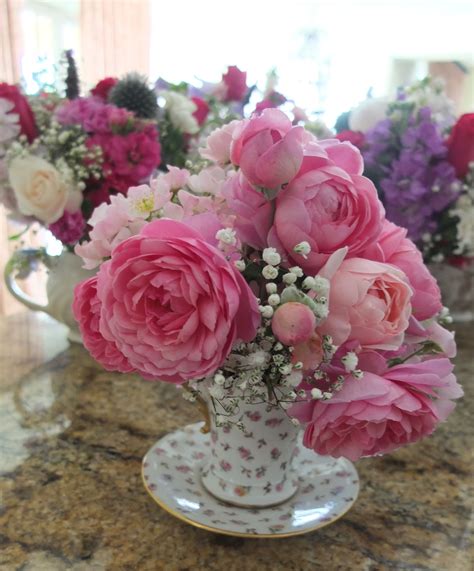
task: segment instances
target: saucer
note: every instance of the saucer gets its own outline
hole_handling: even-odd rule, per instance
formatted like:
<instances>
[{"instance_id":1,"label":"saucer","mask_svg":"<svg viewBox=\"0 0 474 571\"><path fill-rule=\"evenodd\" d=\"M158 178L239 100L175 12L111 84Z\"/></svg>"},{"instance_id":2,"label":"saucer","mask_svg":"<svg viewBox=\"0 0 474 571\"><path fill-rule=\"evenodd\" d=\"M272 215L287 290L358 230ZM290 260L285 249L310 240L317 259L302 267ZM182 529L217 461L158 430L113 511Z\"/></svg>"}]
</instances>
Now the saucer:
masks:
<instances>
[{"instance_id":1,"label":"saucer","mask_svg":"<svg viewBox=\"0 0 474 571\"><path fill-rule=\"evenodd\" d=\"M273 538L293 536L316 530L337 520L345 514L356 500L359 490L359 477L351 461L320 456L302 446L302 432L299 436L298 452L293 462L299 485L297 493L287 501L277 506L262 508L243 508L224 503L210 495L201 484L200 469L210 450L210 435L199 432L204 423L200 422L185 427L163 437L151 447L143 459L142 474L145 487L153 499L165 510L177 518L197 527L220 534L253 538Z\"/></svg>"}]
</instances>

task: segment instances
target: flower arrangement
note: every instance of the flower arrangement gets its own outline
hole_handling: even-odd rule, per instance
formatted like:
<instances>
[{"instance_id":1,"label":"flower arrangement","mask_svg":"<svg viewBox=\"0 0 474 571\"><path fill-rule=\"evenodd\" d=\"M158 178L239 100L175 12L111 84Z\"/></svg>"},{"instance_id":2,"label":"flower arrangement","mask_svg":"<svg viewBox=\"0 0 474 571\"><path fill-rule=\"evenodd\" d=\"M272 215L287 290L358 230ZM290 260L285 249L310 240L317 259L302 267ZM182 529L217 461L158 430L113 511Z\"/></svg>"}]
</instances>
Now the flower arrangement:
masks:
<instances>
[{"instance_id":1,"label":"flower arrangement","mask_svg":"<svg viewBox=\"0 0 474 571\"><path fill-rule=\"evenodd\" d=\"M104 78L86 95L81 97L77 71L72 53L67 52L66 99L57 93L43 92L28 98L16 86L0 84L0 199L16 219L26 223L37 221L48 228L65 246L72 247L87 235L89 218L95 207L110 202L112 197L126 193L129 188L146 181L159 168L166 169L167 164L184 165L192 148L192 139L198 137L208 117L210 106L204 99L183 94L182 87L168 84L167 89L150 89L144 77L131 73L121 79L110 77ZM245 79L246 74L234 66L229 68L219 85L215 85L214 110L221 125L233 118L226 105L243 100L248 90ZM158 97L162 98L162 105L158 107Z\"/></svg>"},{"instance_id":2,"label":"flower arrangement","mask_svg":"<svg viewBox=\"0 0 474 571\"><path fill-rule=\"evenodd\" d=\"M361 153L352 144L335 139L319 140L301 126L294 126L281 110L269 109L211 132L201 153L202 158L187 170L174 168L155 177L149 185L139 185L99 206L92 215L89 239L75 248L88 267L99 266L97 275L80 283L75 290L74 310L87 350L108 370L140 373L145 379L178 384L191 401L206 393L217 415L217 426L244 425L239 420L240 403L263 403L284 411L294 425L304 426L304 444L317 452L352 459L387 452L431 434L439 422L444 421L463 392L456 381L450 360L456 352L453 334L443 327L449 320L436 283L404 229L388 221L372 181L362 175L364 166Z\"/></svg>"},{"instance_id":3,"label":"flower arrangement","mask_svg":"<svg viewBox=\"0 0 474 571\"><path fill-rule=\"evenodd\" d=\"M381 100L367 101L349 115L349 130L344 130L337 136L343 140L349 140L362 149L365 163L365 174L375 183L386 210L388 219L407 228L409 236L422 251L426 262L447 260L456 263L474 257L474 243L472 239L472 229L474 225L474 212L469 180L465 180L469 170L468 165L474 158L473 150L474 136L469 124L472 120L472 114L461 117L454 127L455 120L452 103L445 94L442 82L429 77L399 91L397 98L391 101Z\"/></svg>"}]
</instances>

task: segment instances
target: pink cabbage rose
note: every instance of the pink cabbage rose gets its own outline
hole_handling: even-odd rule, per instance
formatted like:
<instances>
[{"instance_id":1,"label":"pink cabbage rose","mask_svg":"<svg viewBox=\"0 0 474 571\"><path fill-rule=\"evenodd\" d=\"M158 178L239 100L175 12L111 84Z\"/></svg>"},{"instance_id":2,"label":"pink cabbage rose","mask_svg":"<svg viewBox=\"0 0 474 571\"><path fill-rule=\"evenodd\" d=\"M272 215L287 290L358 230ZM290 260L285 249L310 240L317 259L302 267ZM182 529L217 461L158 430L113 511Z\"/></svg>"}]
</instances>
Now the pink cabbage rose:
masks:
<instances>
[{"instance_id":1,"label":"pink cabbage rose","mask_svg":"<svg viewBox=\"0 0 474 571\"><path fill-rule=\"evenodd\" d=\"M126 358L121 354L113 340L107 340L101 330L100 316L101 308L101 303L97 296L97 275L90 278L79 283L75 288L73 305L72 307L75 318L79 324L85 346L91 354L106 370L113 371L119 371L124 373L133 371L133 367L128 362ZM104 324L101 325L103 330Z\"/></svg>"},{"instance_id":2,"label":"pink cabbage rose","mask_svg":"<svg viewBox=\"0 0 474 571\"><path fill-rule=\"evenodd\" d=\"M314 313L308 306L298 302L287 302L280 306L275 312L272 319L272 330L276 338L285 345L290 346L294 346L304 342L311 338L314 332L316 324L316 319Z\"/></svg>"},{"instance_id":3,"label":"pink cabbage rose","mask_svg":"<svg viewBox=\"0 0 474 571\"><path fill-rule=\"evenodd\" d=\"M403 272L389 265L358 258L345 259L330 281L329 308L329 316L319 329L321 333L331 335L336 345L356 339L363 347L390 350L398 350L404 339L404 333L408 326L411 313L411 301L412 291Z\"/></svg>"},{"instance_id":4,"label":"pink cabbage rose","mask_svg":"<svg viewBox=\"0 0 474 571\"><path fill-rule=\"evenodd\" d=\"M303 444L320 454L347 458L354 461L361 457L386 453L407 444L412 443L432 433L439 422L444 421L455 406L451 399L459 398L463 393L452 372L453 366L447 358L434 358L421 362L409 363L387 368L385 360L375 353L359 360L364 372L363 380L346 377L342 390L326 401L314 401L294 406L289 412L302 422L307 423Z\"/></svg>"},{"instance_id":5,"label":"pink cabbage rose","mask_svg":"<svg viewBox=\"0 0 474 571\"><path fill-rule=\"evenodd\" d=\"M320 146L321 157L313 156L308 164L327 164L310 170L305 162L298 176L277 196L274 223L268 238L269 245L277 248L290 265L300 265L308 275L317 273L332 253L344 246L348 247L348 257L356 256L365 250L378 236L381 230L384 216L384 210L373 184L368 178L355 174L351 174L337 166L333 166L325 150ZM341 143L331 147L342 164L346 163L350 169L359 169L352 145ZM295 254L294 247L301 242L308 242L312 251L306 256Z\"/></svg>"},{"instance_id":6,"label":"pink cabbage rose","mask_svg":"<svg viewBox=\"0 0 474 571\"><path fill-rule=\"evenodd\" d=\"M241 170L251 184L269 189L279 189L282 185L287 183L297 174L303 159L303 144L312 136L301 127L293 127L288 117L282 112L276 109L266 109L261 115L253 117L249 120L244 120L234 129L231 150L231 160L234 165L240 166Z\"/></svg>"},{"instance_id":7,"label":"pink cabbage rose","mask_svg":"<svg viewBox=\"0 0 474 571\"><path fill-rule=\"evenodd\" d=\"M100 332L112 339L131 367L149 379L178 383L212 374L223 363L236 340L249 341L254 338L260 319L257 301L244 279L222 253L204 240L200 234L183 223L167 219L160 219L147 224L138 235L125 240L114 249L110 261L102 265L98 276L97 294L101 303ZM81 331L88 343L89 330L82 324Z\"/></svg>"},{"instance_id":8,"label":"pink cabbage rose","mask_svg":"<svg viewBox=\"0 0 474 571\"><path fill-rule=\"evenodd\" d=\"M267 236L272 224L272 204L260 193L250 185L243 174L239 172L230 177L226 182L222 192L223 195L226 199L230 211L236 216L234 224L234 227L241 241L257 249L264 249L267 244Z\"/></svg>"},{"instance_id":9,"label":"pink cabbage rose","mask_svg":"<svg viewBox=\"0 0 474 571\"><path fill-rule=\"evenodd\" d=\"M376 243L372 245L363 253L362 257L391 264L401 269L407 276L414 291L412 300L413 314L418 320L424 320L430 318L439 313L442 307L440 290L435 279L424 264L421 253L412 241L407 238L407 230L385 220L381 233Z\"/></svg>"}]
</instances>

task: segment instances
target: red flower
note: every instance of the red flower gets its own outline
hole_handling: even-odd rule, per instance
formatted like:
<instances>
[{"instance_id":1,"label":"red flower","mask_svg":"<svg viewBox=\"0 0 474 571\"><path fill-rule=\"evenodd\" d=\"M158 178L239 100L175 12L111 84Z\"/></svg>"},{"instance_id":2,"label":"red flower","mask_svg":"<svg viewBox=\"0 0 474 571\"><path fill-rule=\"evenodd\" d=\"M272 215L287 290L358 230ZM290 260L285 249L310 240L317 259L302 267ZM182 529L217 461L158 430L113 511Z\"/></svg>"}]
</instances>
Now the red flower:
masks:
<instances>
[{"instance_id":1,"label":"red flower","mask_svg":"<svg viewBox=\"0 0 474 571\"><path fill-rule=\"evenodd\" d=\"M365 142L365 137L363 133L359 131L354 131L347 129L349 130L344 130L337 134L336 133L336 138L342 142L347 141L354 145L356 147L360 149L364 146Z\"/></svg>"},{"instance_id":2,"label":"red flower","mask_svg":"<svg viewBox=\"0 0 474 571\"><path fill-rule=\"evenodd\" d=\"M98 82L95 87L91 90L91 94L105 101L107 101L110 90L115 86L118 81L118 79L114 77L106 77Z\"/></svg>"},{"instance_id":3,"label":"red flower","mask_svg":"<svg viewBox=\"0 0 474 571\"><path fill-rule=\"evenodd\" d=\"M227 92L224 101L241 101L245 96L248 90L247 82L246 84L247 73L242 71L236 66L229 66L226 73L222 77L223 82L227 88Z\"/></svg>"},{"instance_id":4,"label":"red flower","mask_svg":"<svg viewBox=\"0 0 474 571\"><path fill-rule=\"evenodd\" d=\"M448 151L448 159L455 169L457 176L461 179L465 177L468 171L469 163L474 161L474 113L470 113L462 115L454 126L447 141Z\"/></svg>"},{"instance_id":5,"label":"red flower","mask_svg":"<svg viewBox=\"0 0 474 571\"><path fill-rule=\"evenodd\" d=\"M207 117L209 112L209 106L206 101L199 97L192 97L191 99L197 107L193 114L199 125L200 126L203 124Z\"/></svg>"},{"instance_id":6,"label":"red flower","mask_svg":"<svg viewBox=\"0 0 474 571\"><path fill-rule=\"evenodd\" d=\"M27 99L20 91L18 87L14 85L10 85L6 83L0 83L0 98L8 100L12 102L14 106L12 112L18 114L21 130L21 134L25 135L30 143L37 137L38 133L34 115Z\"/></svg>"}]
</instances>

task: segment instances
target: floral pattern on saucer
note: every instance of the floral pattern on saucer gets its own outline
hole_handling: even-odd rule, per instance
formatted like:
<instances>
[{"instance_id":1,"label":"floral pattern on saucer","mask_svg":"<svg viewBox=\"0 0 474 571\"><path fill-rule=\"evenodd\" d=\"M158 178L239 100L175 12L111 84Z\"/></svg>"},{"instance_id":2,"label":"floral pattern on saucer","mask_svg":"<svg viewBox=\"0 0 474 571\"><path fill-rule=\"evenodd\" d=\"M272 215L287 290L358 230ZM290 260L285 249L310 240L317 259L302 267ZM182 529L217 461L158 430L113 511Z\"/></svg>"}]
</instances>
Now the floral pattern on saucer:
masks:
<instances>
[{"instance_id":1,"label":"floral pattern on saucer","mask_svg":"<svg viewBox=\"0 0 474 571\"><path fill-rule=\"evenodd\" d=\"M291 499L278 506L254 509L238 507L223 503L209 494L201 483L200 472L202 464L209 453L210 435L200 433L201 422L179 430L162 438L148 451L143 461L143 477L146 488L155 501L167 511L193 525L223 534L254 537L263 536L273 537L295 535L315 530L340 518L356 500L359 489L359 479L355 468L351 462L345 459L336 460L320 456L300 445L298 454L293 461L299 484L299 490Z\"/></svg>"}]
</instances>

